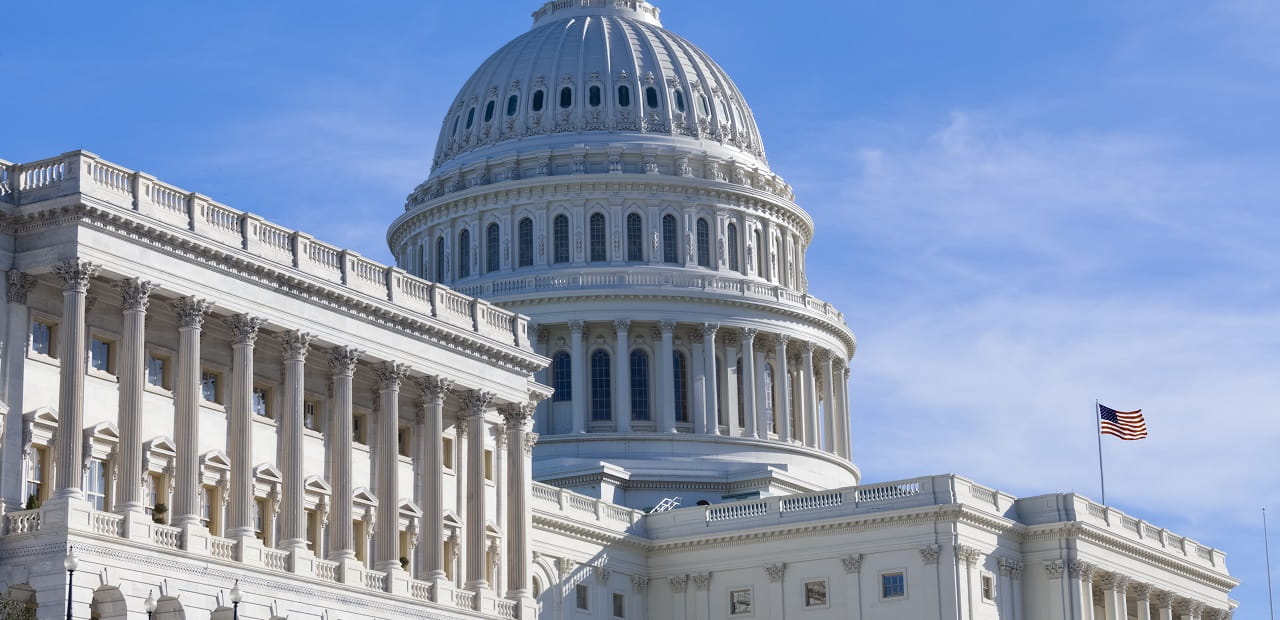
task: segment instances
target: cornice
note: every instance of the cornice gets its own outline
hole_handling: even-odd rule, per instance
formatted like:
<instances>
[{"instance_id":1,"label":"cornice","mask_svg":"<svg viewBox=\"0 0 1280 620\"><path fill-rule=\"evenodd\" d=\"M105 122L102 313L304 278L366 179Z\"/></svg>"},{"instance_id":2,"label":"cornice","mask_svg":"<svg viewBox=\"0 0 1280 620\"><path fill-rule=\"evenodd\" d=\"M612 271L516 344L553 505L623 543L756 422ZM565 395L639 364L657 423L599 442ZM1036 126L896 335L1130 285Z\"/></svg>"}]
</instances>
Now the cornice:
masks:
<instances>
[{"instance_id":1,"label":"cornice","mask_svg":"<svg viewBox=\"0 0 1280 620\"><path fill-rule=\"evenodd\" d=\"M532 522L536 529L540 527L545 530L560 533L575 538L602 545L613 545L618 544L646 550L649 546L647 540L637 535L592 525L584 522L570 519L558 514L541 511L534 508Z\"/></svg>"},{"instance_id":2,"label":"cornice","mask_svg":"<svg viewBox=\"0 0 1280 620\"><path fill-rule=\"evenodd\" d=\"M1026 526L1024 540L1043 539L1081 540L1093 543L1112 551L1130 556L1145 562L1156 565L1211 587L1229 590L1239 585L1240 580L1209 571L1167 552L1134 543L1089 523L1077 521L1031 526Z\"/></svg>"}]
</instances>

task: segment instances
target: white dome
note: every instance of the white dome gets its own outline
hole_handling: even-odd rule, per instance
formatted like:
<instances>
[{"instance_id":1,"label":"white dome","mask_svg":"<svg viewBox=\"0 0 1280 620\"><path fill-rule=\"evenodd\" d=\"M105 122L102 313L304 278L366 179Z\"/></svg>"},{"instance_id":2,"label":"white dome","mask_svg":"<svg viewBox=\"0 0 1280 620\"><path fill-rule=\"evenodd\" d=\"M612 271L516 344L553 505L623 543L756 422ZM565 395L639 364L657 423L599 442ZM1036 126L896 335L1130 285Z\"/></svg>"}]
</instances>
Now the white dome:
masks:
<instances>
[{"instance_id":1,"label":"white dome","mask_svg":"<svg viewBox=\"0 0 1280 620\"><path fill-rule=\"evenodd\" d=\"M444 120L433 164L433 178L481 161L517 152L574 147L584 148L637 147L686 150L736 162L751 169L767 170L762 142L754 120L742 94L726 74L707 54L686 40L662 28L657 8L642 0L555 0L535 12L533 28L501 48L483 63L461 89Z\"/></svg>"}]
</instances>

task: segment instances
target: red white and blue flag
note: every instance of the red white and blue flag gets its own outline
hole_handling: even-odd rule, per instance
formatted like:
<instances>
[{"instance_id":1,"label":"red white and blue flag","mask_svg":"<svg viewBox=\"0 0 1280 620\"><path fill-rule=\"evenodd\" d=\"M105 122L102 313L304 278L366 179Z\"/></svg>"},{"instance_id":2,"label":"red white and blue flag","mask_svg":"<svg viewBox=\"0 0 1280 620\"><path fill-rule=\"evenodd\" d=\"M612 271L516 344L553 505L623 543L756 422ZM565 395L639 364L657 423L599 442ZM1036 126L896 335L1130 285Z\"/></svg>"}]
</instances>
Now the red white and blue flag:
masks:
<instances>
[{"instance_id":1,"label":"red white and blue flag","mask_svg":"<svg viewBox=\"0 0 1280 620\"><path fill-rule=\"evenodd\" d=\"M1098 403L1099 425L1100 433L1112 435L1124 440L1137 440L1147 437L1147 428L1140 410L1127 412L1117 411Z\"/></svg>"}]
</instances>

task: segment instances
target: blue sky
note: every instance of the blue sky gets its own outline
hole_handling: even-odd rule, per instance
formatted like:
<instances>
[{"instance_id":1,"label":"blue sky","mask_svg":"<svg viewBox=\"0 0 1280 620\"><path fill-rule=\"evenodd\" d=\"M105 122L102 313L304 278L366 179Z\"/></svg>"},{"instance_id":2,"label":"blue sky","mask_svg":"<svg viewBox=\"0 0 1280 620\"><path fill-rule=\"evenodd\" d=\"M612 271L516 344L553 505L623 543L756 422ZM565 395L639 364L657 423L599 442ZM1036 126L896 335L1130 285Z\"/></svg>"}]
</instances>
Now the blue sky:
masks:
<instances>
[{"instance_id":1,"label":"blue sky","mask_svg":"<svg viewBox=\"0 0 1280 620\"><path fill-rule=\"evenodd\" d=\"M1228 552L1242 618L1265 618L1266 594L1259 508L1269 506L1280 539L1280 260L1280 122L1280 5L1264 1L1011 3L681 2L661 2L665 25L705 48L735 79L756 113L774 169L790 181L820 231L809 253L811 291L843 308L860 341L852 382L856 459L869 482L952 471L1018 495L1073 490L1098 498L1092 403L1146 410L1152 438L1138 443L1106 439L1109 500L1122 509ZM0 159L30 161L78 148L386 261L385 226L402 208L404 196L426 176L439 122L454 93L487 55L527 28L536 1L493 2L267 3L72 5L28 2L7 7L0 56L8 87L1 101Z\"/></svg>"}]
</instances>

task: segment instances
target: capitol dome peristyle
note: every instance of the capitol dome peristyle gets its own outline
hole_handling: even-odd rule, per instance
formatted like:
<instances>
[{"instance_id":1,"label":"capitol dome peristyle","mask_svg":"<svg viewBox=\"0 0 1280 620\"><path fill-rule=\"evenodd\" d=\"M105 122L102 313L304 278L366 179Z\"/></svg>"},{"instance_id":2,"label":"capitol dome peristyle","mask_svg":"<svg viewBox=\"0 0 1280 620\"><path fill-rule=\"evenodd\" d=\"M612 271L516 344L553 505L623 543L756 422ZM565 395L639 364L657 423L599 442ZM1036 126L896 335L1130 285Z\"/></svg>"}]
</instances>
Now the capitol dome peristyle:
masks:
<instances>
[{"instance_id":1,"label":"capitol dome peristyle","mask_svg":"<svg viewBox=\"0 0 1280 620\"><path fill-rule=\"evenodd\" d=\"M847 380L856 342L840 310L809 293L804 258L816 228L785 182L768 168L758 128L744 97L723 69L695 45L661 27L658 8L642 0L555 0L535 11L533 26L483 62L454 99L442 126L431 174L414 190L388 232L388 243L401 269L530 317L530 341L552 363L538 378L555 392L538 406L534 425L541 436L533 464L536 479L641 509L678 495L685 503L836 488L858 483L849 429ZM461 312L442 302L436 313Z\"/></svg>"}]
</instances>

